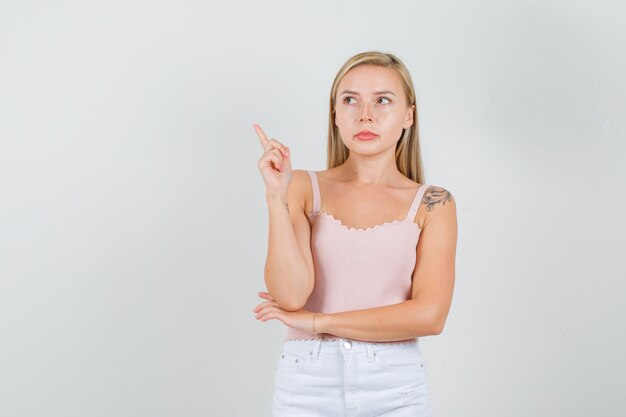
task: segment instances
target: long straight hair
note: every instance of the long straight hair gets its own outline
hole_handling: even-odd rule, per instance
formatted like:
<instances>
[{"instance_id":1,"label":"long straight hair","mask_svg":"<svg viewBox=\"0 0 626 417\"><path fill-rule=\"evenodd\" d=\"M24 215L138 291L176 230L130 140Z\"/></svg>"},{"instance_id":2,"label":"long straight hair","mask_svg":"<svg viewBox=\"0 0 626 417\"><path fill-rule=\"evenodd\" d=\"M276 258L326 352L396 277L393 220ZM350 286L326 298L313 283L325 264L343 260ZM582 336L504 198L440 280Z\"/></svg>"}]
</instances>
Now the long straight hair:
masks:
<instances>
[{"instance_id":1,"label":"long straight hair","mask_svg":"<svg viewBox=\"0 0 626 417\"><path fill-rule=\"evenodd\" d=\"M349 154L349 150L342 141L338 127L334 123L335 117L337 89L342 79L351 69L361 65L369 64L394 69L402 81L408 105L416 105L413 109L413 123L409 128L403 129L401 137L397 144L395 154L397 169L407 177L423 185L424 181L423 167L419 142L417 109L414 86L409 71L401 60L393 54L376 51L369 51L357 54L348 59L339 70L331 87L329 116L328 137L327 166L328 170L345 162Z\"/></svg>"}]
</instances>

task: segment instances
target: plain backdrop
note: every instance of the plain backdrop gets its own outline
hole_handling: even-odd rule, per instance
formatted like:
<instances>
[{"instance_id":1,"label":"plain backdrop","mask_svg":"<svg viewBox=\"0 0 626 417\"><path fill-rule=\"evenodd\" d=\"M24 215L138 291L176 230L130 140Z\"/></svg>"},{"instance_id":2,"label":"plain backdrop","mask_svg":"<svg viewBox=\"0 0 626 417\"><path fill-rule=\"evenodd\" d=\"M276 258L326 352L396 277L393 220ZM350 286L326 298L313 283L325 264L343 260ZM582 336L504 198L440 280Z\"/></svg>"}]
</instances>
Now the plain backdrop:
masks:
<instances>
[{"instance_id":1,"label":"plain backdrop","mask_svg":"<svg viewBox=\"0 0 626 417\"><path fill-rule=\"evenodd\" d=\"M456 198L459 228L454 299L442 334L421 339L435 417L620 416L626 407L625 310L626 71L624 1L290 1L0 1L0 415L4 417L125 417L270 416L273 376L286 328L280 321L257 322L252 311L264 289L263 270L267 250L268 216L264 185L257 166L262 150L252 124L259 123L267 133L291 148L294 169L325 170L329 90L337 70L352 54L375 49L396 54L408 67L415 83L426 183L447 188Z\"/></svg>"}]
</instances>

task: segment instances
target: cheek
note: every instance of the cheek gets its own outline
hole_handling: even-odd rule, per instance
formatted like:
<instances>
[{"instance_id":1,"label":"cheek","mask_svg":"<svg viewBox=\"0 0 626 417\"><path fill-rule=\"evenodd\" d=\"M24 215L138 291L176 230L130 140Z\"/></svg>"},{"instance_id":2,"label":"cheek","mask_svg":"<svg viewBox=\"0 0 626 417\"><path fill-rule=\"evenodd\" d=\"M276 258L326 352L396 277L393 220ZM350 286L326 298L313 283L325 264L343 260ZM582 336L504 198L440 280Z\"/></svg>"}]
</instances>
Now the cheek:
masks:
<instances>
[{"instance_id":1,"label":"cheek","mask_svg":"<svg viewBox=\"0 0 626 417\"><path fill-rule=\"evenodd\" d=\"M378 110L377 108L377 113L379 117L383 117L387 120L391 121L395 121L396 119L401 118L401 116L397 110L397 109L390 105L388 106L381 106Z\"/></svg>"},{"instance_id":2,"label":"cheek","mask_svg":"<svg viewBox=\"0 0 626 417\"><path fill-rule=\"evenodd\" d=\"M397 126L395 125L402 126L404 123L404 114L401 113L396 111L389 111L380 116L384 117L389 124L393 126Z\"/></svg>"},{"instance_id":3,"label":"cheek","mask_svg":"<svg viewBox=\"0 0 626 417\"><path fill-rule=\"evenodd\" d=\"M350 106L352 107L348 107L342 108L338 114L340 118L346 119L356 117L354 116L360 113L358 108L355 106Z\"/></svg>"},{"instance_id":4,"label":"cheek","mask_svg":"<svg viewBox=\"0 0 626 417\"><path fill-rule=\"evenodd\" d=\"M343 110L341 111L336 113L335 119L338 126L347 125L345 124L351 123L354 119L355 115L353 111L347 111Z\"/></svg>"}]
</instances>

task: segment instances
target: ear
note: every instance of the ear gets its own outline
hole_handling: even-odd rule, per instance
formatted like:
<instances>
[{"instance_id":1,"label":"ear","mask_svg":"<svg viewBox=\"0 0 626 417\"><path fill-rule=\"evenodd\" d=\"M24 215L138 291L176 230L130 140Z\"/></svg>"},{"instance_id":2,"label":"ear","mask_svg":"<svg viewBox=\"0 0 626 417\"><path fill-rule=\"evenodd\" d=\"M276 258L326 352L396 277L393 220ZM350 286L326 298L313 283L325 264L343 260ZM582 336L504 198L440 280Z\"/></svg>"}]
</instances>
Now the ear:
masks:
<instances>
[{"instance_id":1,"label":"ear","mask_svg":"<svg viewBox=\"0 0 626 417\"><path fill-rule=\"evenodd\" d=\"M403 126L404 129L406 129L411 126L412 126L413 122L413 111L415 107L415 105L411 105L408 109L404 125Z\"/></svg>"}]
</instances>

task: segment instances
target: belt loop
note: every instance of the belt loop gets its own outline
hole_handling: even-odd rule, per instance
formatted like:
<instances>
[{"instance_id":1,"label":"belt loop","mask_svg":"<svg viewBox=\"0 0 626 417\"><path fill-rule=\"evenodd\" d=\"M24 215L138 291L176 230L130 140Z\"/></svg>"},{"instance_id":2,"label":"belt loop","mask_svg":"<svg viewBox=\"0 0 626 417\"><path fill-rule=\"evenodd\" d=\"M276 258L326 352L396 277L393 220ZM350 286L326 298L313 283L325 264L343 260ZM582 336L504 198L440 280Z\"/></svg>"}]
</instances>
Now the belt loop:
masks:
<instances>
[{"instance_id":1,"label":"belt loop","mask_svg":"<svg viewBox=\"0 0 626 417\"><path fill-rule=\"evenodd\" d=\"M365 342L366 352L367 350L367 356L368 362L374 362L376 353L375 352L373 346L374 348L374 344L370 342Z\"/></svg>"},{"instance_id":2,"label":"belt loop","mask_svg":"<svg viewBox=\"0 0 626 417\"><path fill-rule=\"evenodd\" d=\"M310 353L312 362L316 362L318 358L321 347L322 341L322 337L319 337L314 343L312 347L312 349Z\"/></svg>"}]
</instances>

